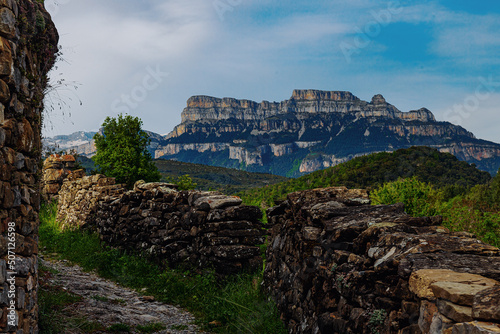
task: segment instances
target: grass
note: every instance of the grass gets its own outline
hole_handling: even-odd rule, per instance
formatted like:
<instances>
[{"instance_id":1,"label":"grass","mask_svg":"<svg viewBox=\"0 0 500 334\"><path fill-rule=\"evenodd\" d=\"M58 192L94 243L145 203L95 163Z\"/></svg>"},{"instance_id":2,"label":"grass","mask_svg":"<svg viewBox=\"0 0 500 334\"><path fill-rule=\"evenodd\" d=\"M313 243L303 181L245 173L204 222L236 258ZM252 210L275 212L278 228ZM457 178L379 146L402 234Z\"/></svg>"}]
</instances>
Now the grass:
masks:
<instances>
[{"instance_id":1,"label":"grass","mask_svg":"<svg viewBox=\"0 0 500 334\"><path fill-rule=\"evenodd\" d=\"M197 274L175 270L163 270L153 263L138 255L125 253L101 244L98 235L80 231L62 231L55 219L56 207L52 205L43 205L40 214L40 247L44 252L60 254L61 257L78 264L86 270L96 270L100 276L111 279L121 284L154 296L156 300L180 306L194 314L200 327L215 333L271 333L275 334L286 333L285 327L280 320L276 307L261 290L262 273L250 274L242 274L230 277L222 281L210 269L202 274ZM41 313L41 319L46 315Z\"/></svg>"},{"instance_id":2,"label":"grass","mask_svg":"<svg viewBox=\"0 0 500 334\"><path fill-rule=\"evenodd\" d=\"M136 330L137 330L142 333L153 333L166 329L166 326L160 323L150 323L152 324L144 325L140 325L136 326ZM186 327L183 329L187 329L187 326L183 325Z\"/></svg>"},{"instance_id":3,"label":"grass","mask_svg":"<svg viewBox=\"0 0 500 334\"><path fill-rule=\"evenodd\" d=\"M130 333L131 329L129 325L121 323L117 323L112 325L107 328L107 331L113 333Z\"/></svg>"},{"instance_id":4,"label":"grass","mask_svg":"<svg viewBox=\"0 0 500 334\"><path fill-rule=\"evenodd\" d=\"M39 273L40 277L39 302L39 329L41 334L56 334L72 332L92 332L98 330L103 330L102 326L98 323L89 321L70 312L72 305L81 301L81 297L70 293L58 286L52 286L48 284L48 280L52 275L56 274L56 272L40 264Z\"/></svg>"}]
</instances>

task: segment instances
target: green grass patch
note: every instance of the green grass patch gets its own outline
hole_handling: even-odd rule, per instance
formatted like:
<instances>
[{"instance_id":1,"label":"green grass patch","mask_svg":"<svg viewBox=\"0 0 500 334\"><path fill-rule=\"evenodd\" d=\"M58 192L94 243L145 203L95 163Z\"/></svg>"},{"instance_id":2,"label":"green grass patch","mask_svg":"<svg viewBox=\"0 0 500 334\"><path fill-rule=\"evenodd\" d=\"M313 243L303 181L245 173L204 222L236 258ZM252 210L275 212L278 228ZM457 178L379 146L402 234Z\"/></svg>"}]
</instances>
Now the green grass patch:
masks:
<instances>
[{"instance_id":1,"label":"green grass patch","mask_svg":"<svg viewBox=\"0 0 500 334\"><path fill-rule=\"evenodd\" d=\"M112 325L107 328L107 331L113 333L130 333L131 331L131 329L129 325L121 323L117 323Z\"/></svg>"},{"instance_id":2,"label":"green grass patch","mask_svg":"<svg viewBox=\"0 0 500 334\"><path fill-rule=\"evenodd\" d=\"M154 296L157 300L185 308L194 314L201 328L216 333L271 333L275 334L286 333L285 327L280 320L276 307L261 290L262 273L252 274L242 274L230 277L223 281L209 270L202 274L197 274L176 270L163 270L146 258L134 254L130 254L102 245L97 235L77 230L73 231L62 231L55 218L55 204L42 206L40 217L40 245L45 253L58 253L65 259L77 263L86 270L96 270L100 276L111 279L121 284L138 290L145 289L145 293Z\"/></svg>"},{"instance_id":3,"label":"green grass patch","mask_svg":"<svg viewBox=\"0 0 500 334\"><path fill-rule=\"evenodd\" d=\"M183 324L179 324L181 325L174 325L170 326L170 329L175 330L187 330L188 328L188 326Z\"/></svg>"},{"instance_id":4,"label":"green grass patch","mask_svg":"<svg viewBox=\"0 0 500 334\"><path fill-rule=\"evenodd\" d=\"M161 331L167 328L166 327L164 324L158 323L153 323L145 325L140 325L136 326L136 330L140 332L141 333L153 333ZM187 326L183 325L186 327L187 330Z\"/></svg>"}]
</instances>

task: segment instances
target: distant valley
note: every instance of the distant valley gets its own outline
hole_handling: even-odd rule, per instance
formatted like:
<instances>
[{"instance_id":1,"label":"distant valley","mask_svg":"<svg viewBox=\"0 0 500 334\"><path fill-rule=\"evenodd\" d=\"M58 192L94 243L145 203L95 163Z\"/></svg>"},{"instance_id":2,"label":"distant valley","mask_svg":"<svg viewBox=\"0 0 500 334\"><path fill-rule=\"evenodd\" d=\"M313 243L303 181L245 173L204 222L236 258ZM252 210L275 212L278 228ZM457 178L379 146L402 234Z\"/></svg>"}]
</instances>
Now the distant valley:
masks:
<instances>
[{"instance_id":1,"label":"distant valley","mask_svg":"<svg viewBox=\"0 0 500 334\"><path fill-rule=\"evenodd\" d=\"M261 102L204 96L193 96L187 102L187 106L182 113L182 121L172 132L165 136L150 132L151 143L148 149L154 158L166 159L266 173L290 177L295 177L318 170L331 167L356 157L376 152L389 152L413 146L428 146L456 156L461 160L476 164L478 168L494 174L500 166L500 144L478 139L464 128L447 122L438 122L430 110L423 108L404 113L386 101L382 95L375 95L370 102L361 100L349 92L308 90L295 90L290 99L280 102ZM90 157L95 151L91 138L94 133L80 132L67 136L60 136L44 139L45 147L56 146L65 150L74 149L77 153Z\"/></svg>"}]
</instances>

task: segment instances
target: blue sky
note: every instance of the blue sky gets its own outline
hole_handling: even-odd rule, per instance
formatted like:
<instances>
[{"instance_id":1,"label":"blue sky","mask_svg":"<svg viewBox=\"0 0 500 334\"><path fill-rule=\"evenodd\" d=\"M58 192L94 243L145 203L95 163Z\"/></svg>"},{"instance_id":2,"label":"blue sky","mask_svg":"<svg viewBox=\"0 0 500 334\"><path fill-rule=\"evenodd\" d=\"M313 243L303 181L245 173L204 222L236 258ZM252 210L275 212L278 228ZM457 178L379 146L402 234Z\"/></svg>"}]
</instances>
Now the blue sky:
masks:
<instances>
[{"instance_id":1,"label":"blue sky","mask_svg":"<svg viewBox=\"0 0 500 334\"><path fill-rule=\"evenodd\" d=\"M48 115L44 135L49 136L83 130L97 130L106 116L116 116L118 112L127 112L142 119L146 129L163 134L170 132L180 121L180 115L189 96L198 95L279 101L289 98L294 89L347 90L366 100L379 93L403 112L426 107L432 111L438 120L460 124L480 138L500 142L500 112L500 2L491 0L477 2L444 0L404 1L378 1L372 0L326 1L216 0L84 0L46 0L46 6L51 13L60 33L63 57L51 75L52 83L61 78L78 85L78 91L71 85L57 87L47 101L48 105L62 101L65 106L62 111L56 110Z\"/></svg>"}]
</instances>

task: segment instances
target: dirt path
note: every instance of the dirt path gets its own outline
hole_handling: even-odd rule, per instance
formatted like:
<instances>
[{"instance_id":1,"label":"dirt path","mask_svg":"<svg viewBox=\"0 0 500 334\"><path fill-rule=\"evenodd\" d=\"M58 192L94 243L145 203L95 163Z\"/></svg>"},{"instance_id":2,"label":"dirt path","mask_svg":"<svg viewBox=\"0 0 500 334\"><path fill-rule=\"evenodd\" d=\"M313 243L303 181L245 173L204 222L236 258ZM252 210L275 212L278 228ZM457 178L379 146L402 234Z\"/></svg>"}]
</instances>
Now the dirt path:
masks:
<instances>
[{"instance_id":1,"label":"dirt path","mask_svg":"<svg viewBox=\"0 0 500 334\"><path fill-rule=\"evenodd\" d=\"M138 325L164 324L164 330L156 331L155 333L189 334L194 333L201 333L193 323L195 318L190 314L176 307L155 301L153 297L143 296L133 290L120 286L113 282L99 277L92 273L85 272L78 266L70 265L66 260L46 260L40 259L40 263L51 269L54 273L49 280L50 285L60 286L68 292L82 297L81 301L72 305L72 312L93 322L98 322L106 328L113 325L120 324L128 325L132 329L129 333L142 333L134 328ZM103 331L94 333L108 333Z\"/></svg>"}]
</instances>

